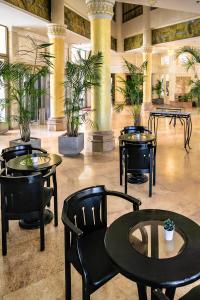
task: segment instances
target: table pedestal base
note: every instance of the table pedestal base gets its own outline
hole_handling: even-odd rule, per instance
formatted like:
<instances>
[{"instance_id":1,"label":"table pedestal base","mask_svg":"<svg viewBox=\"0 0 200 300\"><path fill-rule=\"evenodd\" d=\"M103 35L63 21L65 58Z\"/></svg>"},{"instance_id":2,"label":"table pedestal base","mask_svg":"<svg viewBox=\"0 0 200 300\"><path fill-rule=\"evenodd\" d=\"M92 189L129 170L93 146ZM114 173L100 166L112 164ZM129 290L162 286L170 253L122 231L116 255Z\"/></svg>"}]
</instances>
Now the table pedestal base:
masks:
<instances>
[{"instance_id":1,"label":"table pedestal base","mask_svg":"<svg viewBox=\"0 0 200 300\"><path fill-rule=\"evenodd\" d=\"M31 219L29 220L20 220L19 222L19 226L24 229L36 229L40 227L40 220L38 219ZM49 209L45 209L44 214L44 223L45 225L49 224L52 220L53 218L53 214Z\"/></svg>"},{"instance_id":2,"label":"table pedestal base","mask_svg":"<svg viewBox=\"0 0 200 300\"><path fill-rule=\"evenodd\" d=\"M148 181L148 176L145 175L140 173L134 173L128 176L128 182L132 184L140 184L144 183Z\"/></svg>"}]
</instances>

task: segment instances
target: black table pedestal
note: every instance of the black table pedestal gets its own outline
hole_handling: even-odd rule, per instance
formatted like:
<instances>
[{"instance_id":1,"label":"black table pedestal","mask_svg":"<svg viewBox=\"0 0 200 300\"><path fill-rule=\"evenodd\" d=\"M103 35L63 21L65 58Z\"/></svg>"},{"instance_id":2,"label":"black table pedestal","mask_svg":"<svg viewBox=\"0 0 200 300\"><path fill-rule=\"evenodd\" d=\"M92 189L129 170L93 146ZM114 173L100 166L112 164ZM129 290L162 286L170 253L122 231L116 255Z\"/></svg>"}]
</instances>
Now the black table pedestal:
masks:
<instances>
[{"instance_id":1,"label":"black table pedestal","mask_svg":"<svg viewBox=\"0 0 200 300\"><path fill-rule=\"evenodd\" d=\"M144 183L148 181L148 176L145 175L141 173L133 173L130 175L128 175L128 182L132 184L140 184Z\"/></svg>"},{"instance_id":2,"label":"black table pedestal","mask_svg":"<svg viewBox=\"0 0 200 300\"><path fill-rule=\"evenodd\" d=\"M19 225L21 228L29 230L36 229L40 227L40 220L38 219L32 219L28 220L21 220L19 221ZM49 209L45 209L44 214L44 223L45 225L49 224L52 220L53 218L53 214Z\"/></svg>"}]
</instances>

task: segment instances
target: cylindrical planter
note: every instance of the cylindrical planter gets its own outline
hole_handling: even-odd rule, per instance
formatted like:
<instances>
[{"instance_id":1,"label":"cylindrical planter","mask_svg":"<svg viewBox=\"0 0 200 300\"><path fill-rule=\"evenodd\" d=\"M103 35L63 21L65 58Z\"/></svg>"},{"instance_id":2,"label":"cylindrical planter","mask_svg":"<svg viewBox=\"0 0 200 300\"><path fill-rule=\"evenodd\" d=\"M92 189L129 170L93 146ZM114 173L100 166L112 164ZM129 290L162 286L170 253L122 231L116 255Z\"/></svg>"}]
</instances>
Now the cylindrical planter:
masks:
<instances>
[{"instance_id":1,"label":"cylindrical planter","mask_svg":"<svg viewBox=\"0 0 200 300\"><path fill-rule=\"evenodd\" d=\"M174 239L173 238L174 230L169 231L164 229L164 236L166 241L170 241Z\"/></svg>"}]
</instances>

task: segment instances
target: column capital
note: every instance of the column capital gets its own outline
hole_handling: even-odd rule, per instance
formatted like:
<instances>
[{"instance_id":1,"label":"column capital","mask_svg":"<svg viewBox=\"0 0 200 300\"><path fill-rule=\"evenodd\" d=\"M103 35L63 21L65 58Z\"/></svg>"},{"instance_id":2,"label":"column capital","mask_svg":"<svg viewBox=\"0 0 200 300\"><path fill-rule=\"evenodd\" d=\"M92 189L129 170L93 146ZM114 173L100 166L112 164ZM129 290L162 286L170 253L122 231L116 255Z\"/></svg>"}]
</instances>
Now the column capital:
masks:
<instances>
[{"instance_id":1,"label":"column capital","mask_svg":"<svg viewBox=\"0 0 200 300\"><path fill-rule=\"evenodd\" d=\"M88 9L88 16L90 20L96 19L97 18L112 19L113 15L113 7L115 3L115 0L86 0L86 2Z\"/></svg>"},{"instance_id":2,"label":"column capital","mask_svg":"<svg viewBox=\"0 0 200 300\"><path fill-rule=\"evenodd\" d=\"M51 23L53 24L49 24L48 27L48 34L49 38L57 38L55 37L65 38L66 34L66 25L62 25Z\"/></svg>"}]
</instances>

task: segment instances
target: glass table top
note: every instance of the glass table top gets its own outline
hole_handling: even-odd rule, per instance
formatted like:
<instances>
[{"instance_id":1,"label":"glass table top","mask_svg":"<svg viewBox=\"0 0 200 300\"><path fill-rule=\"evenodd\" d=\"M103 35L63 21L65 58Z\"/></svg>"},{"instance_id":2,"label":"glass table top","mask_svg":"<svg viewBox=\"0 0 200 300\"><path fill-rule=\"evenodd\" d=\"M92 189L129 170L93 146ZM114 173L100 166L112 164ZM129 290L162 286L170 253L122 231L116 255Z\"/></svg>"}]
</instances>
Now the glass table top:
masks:
<instances>
[{"instance_id":1,"label":"glass table top","mask_svg":"<svg viewBox=\"0 0 200 300\"><path fill-rule=\"evenodd\" d=\"M36 156L26 155L28 156L24 158L20 161L20 165L25 166L37 166L45 164L49 162L50 161L50 157L43 155L45 156Z\"/></svg>"},{"instance_id":2,"label":"glass table top","mask_svg":"<svg viewBox=\"0 0 200 300\"><path fill-rule=\"evenodd\" d=\"M186 239L183 233L176 228L174 231L173 238L171 241L166 240L164 231L163 222L161 221L146 221L139 223L135 226L130 229L129 234L129 241L131 245L135 250L143 255L148 257L152 257L162 259L170 258L176 256L182 252L184 248Z\"/></svg>"}]
</instances>

